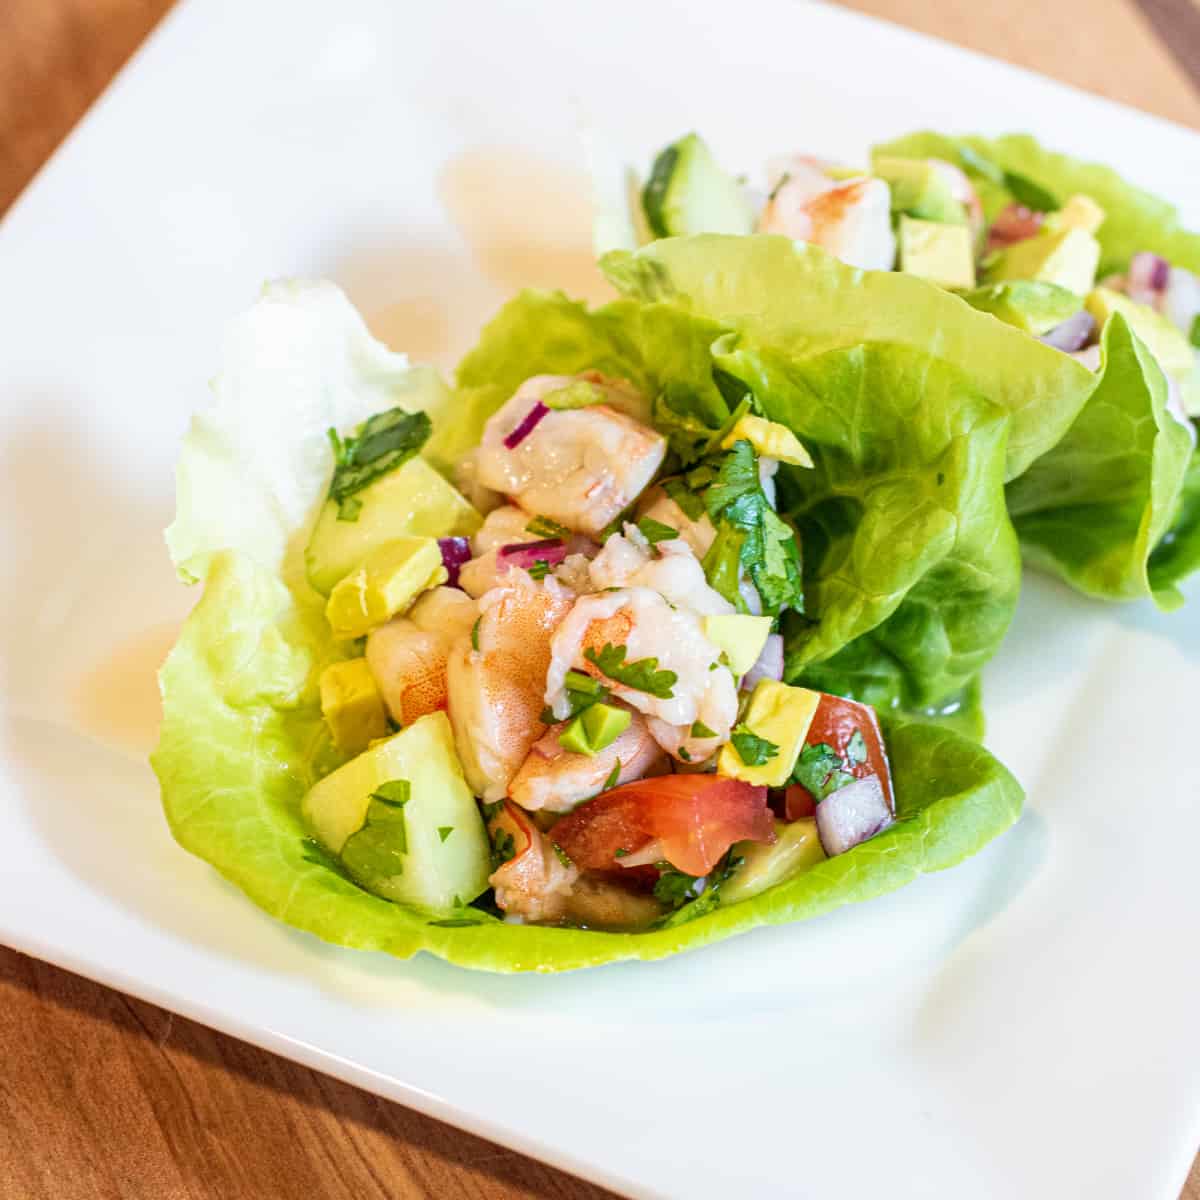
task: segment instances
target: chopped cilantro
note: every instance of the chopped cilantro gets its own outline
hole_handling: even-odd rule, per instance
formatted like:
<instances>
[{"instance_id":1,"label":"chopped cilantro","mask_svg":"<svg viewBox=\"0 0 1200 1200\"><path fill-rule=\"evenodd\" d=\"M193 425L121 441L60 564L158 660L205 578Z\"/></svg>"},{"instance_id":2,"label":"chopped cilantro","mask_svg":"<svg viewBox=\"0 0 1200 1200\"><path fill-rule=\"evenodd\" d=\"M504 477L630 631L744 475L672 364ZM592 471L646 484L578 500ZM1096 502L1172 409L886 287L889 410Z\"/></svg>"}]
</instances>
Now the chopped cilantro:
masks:
<instances>
[{"instance_id":1,"label":"chopped cilantro","mask_svg":"<svg viewBox=\"0 0 1200 1200\"><path fill-rule=\"evenodd\" d=\"M715 732L702 722L698 720L693 723L690 732L691 736L697 738L712 738L718 736Z\"/></svg>"},{"instance_id":2,"label":"chopped cilantro","mask_svg":"<svg viewBox=\"0 0 1200 1200\"><path fill-rule=\"evenodd\" d=\"M481 802L481 807L485 820L490 822L498 816L504 809L504 801L501 800L493 802Z\"/></svg>"},{"instance_id":3,"label":"chopped cilantro","mask_svg":"<svg viewBox=\"0 0 1200 1200\"><path fill-rule=\"evenodd\" d=\"M528 573L533 579L539 581L544 579L549 571L549 565L547 561L542 559L537 559L532 565L528 567Z\"/></svg>"},{"instance_id":4,"label":"chopped cilantro","mask_svg":"<svg viewBox=\"0 0 1200 1200\"><path fill-rule=\"evenodd\" d=\"M313 838L307 837L301 839L302 851L302 858L307 862L331 871L352 883L353 881L340 860Z\"/></svg>"},{"instance_id":5,"label":"chopped cilantro","mask_svg":"<svg viewBox=\"0 0 1200 1200\"><path fill-rule=\"evenodd\" d=\"M425 412L409 413L399 407L371 416L354 434L342 440L334 429L329 429L329 438L334 451L335 467L328 496L337 503L339 520L356 521L361 509L361 501L356 495L379 478L406 462L420 451L432 432L431 420Z\"/></svg>"},{"instance_id":6,"label":"chopped cilantro","mask_svg":"<svg viewBox=\"0 0 1200 1200\"><path fill-rule=\"evenodd\" d=\"M704 890L707 878L693 876L680 871L668 864L660 864L660 876L653 889L654 896L663 903L673 908L678 908L689 901L697 898Z\"/></svg>"},{"instance_id":7,"label":"chopped cilantro","mask_svg":"<svg viewBox=\"0 0 1200 1200\"><path fill-rule=\"evenodd\" d=\"M779 754L779 746L755 734L742 723L733 731L730 740L735 750L745 765L753 767L763 765Z\"/></svg>"},{"instance_id":8,"label":"chopped cilantro","mask_svg":"<svg viewBox=\"0 0 1200 1200\"><path fill-rule=\"evenodd\" d=\"M566 675L564 681L564 689L571 709L565 719L569 720L595 704L606 701L610 694L610 689L586 673L571 669Z\"/></svg>"},{"instance_id":9,"label":"chopped cilantro","mask_svg":"<svg viewBox=\"0 0 1200 1200\"><path fill-rule=\"evenodd\" d=\"M351 875L357 878L371 877L382 878L403 874L403 859L408 850L404 808L411 795L411 784L403 779L384 782L370 795L363 825L345 841L340 856Z\"/></svg>"},{"instance_id":10,"label":"chopped cilantro","mask_svg":"<svg viewBox=\"0 0 1200 1200\"><path fill-rule=\"evenodd\" d=\"M477 618L472 627L471 634L471 644L474 651L479 652L479 627L483 616Z\"/></svg>"},{"instance_id":11,"label":"chopped cilantro","mask_svg":"<svg viewBox=\"0 0 1200 1200\"><path fill-rule=\"evenodd\" d=\"M701 497L688 487L682 478L675 477L665 480L662 485L664 491L670 499L676 503L686 517L693 521L699 520L705 513L704 503Z\"/></svg>"},{"instance_id":12,"label":"chopped cilantro","mask_svg":"<svg viewBox=\"0 0 1200 1200\"><path fill-rule=\"evenodd\" d=\"M525 526L525 531L540 539L548 539L557 538L565 540L571 537L571 531L561 524L545 516L537 515Z\"/></svg>"},{"instance_id":13,"label":"chopped cilantro","mask_svg":"<svg viewBox=\"0 0 1200 1200\"><path fill-rule=\"evenodd\" d=\"M601 788L602 792L610 790L618 784L620 777L622 766L619 757L615 762L614 766Z\"/></svg>"},{"instance_id":14,"label":"chopped cilantro","mask_svg":"<svg viewBox=\"0 0 1200 1200\"><path fill-rule=\"evenodd\" d=\"M688 763L692 762L692 756L685 746L680 746L677 752L680 760Z\"/></svg>"},{"instance_id":15,"label":"chopped cilantro","mask_svg":"<svg viewBox=\"0 0 1200 1200\"><path fill-rule=\"evenodd\" d=\"M744 858L734 854L732 847L718 862L709 876L696 878L677 871L667 863L657 864L662 874L654 893L663 903L670 904L675 910L654 923L653 928L671 927L707 915L721 904L721 887L744 862ZM685 886L685 880L693 882L690 888ZM669 882L663 884L668 875L672 876ZM659 894L659 885L663 886L663 894Z\"/></svg>"},{"instance_id":16,"label":"chopped cilantro","mask_svg":"<svg viewBox=\"0 0 1200 1200\"><path fill-rule=\"evenodd\" d=\"M641 691L665 701L674 697L673 687L678 677L674 671L658 669L658 657L652 657L625 663L627 648L623 645L615 645L608 643L597 653L592 647L585 650L585 656L607 677L634 690Z\"/></svg>"},{"instance_id":17,"label":"chopped cilantro","mask_svg":"<svg viewBox=\"0 0 1200 1200\"><path fill-rule=\"evenodd\" d=\"M846 763L831 746L825 743L808 744L802 750L793 773L792 779L809 791L815 801L819 803L833 793L854 780L854 776L846 769Z\"/></svg>"},{"instance_id":18,"label":"chopped cilantro","mask_svg":"<svg viewBox=\"0 0 1200 1200\"><path fill-rule=\"evenodd\" d=\"M599 534L599 541L604 544L609 538L622 531L623 527L634 515L635 504L631 504L611 521Z\"/></svg>"},{"instance_id":19,"label":"chopped cilantro","mask_svg":"<svg viewBox=\"0 0 1200 1200\"><path fill-rule=\"evenodd\" d=\"M673 540L679 537L679 530L669 525L649 517L642 517L637 523L637 528L652 546L656 546L660 542Z\"/></svg>"},{"instance_id":20,"label":"chopped cilantro","mask_svg":"<svg viewBox=\"0 0 1200 1200\"><path fill-rule=\"evenodd\" d=\"M746 602L740 591L741 567L745 534L723 520L717 527L717 535L702 561L702 566L708 583L720 595L734 605L739 612L746 612Z\"/></svg>"},{"instance_id":21,"label":"chopped cilantro","mask_svg":"<svg viewBox=\"0 0 1200 1200\"><path fill-rule=\"evenodd\" d=\"M443 826L436 828L441 842L444 843L454 830L454 826Z\"/></svg>"},{"instance_id":22,"label":"chopped cilantro","mask_svg":"<svg viewBox=\"0 0 1200 1200\"><path fill-rule=\"evenodd\" d=\"M964 146L959 149L960 162L969 170L1007 189L1017 203L1036 211L1047 212L1058 210L1061 205L1055 195L1026 175L1005 169L968 146Z\"/></svg>"},{"instance_id":23,"label":"chopped cilantro","mask_svg":"<svg viewBox=\"0 0 1200 1200\"><path fill-rule=\"evenodd\" d=\"M618 859L629 856L632 852L630 850L623 848L617 848L614 852L614 858Z\"/></svg>"},{"instance_id":24,"label":"chopped cilantro","mask_svg":"<svg viewBox=\"0 0 1200 1200\"><path fill-rule=\"evenodd\" d=\"M434 927L453 928L480 925L485 922L477 918L464 917L462 918L455 918L439 919L428 921L427 924Z\"/></svg>"},{"instance_id":25,"label":"chopped cilantro","mask_svg":"<svg viewBox=\"0 0 1200 1200\"><path fill-rule=\"evenodd\" d=\"M516 853L515 840L511 832L501 828L494 831L492 835L492 849L491 858L493 869L498 868L515 857Z\"/></svg>"},{"instance_id":26,"label":"chopped cilantro","mask_svg":"<svg viewBox=\"0 0 1200 1200\"><path fill-rule=\"evenodd\" d=\"M564 849L557 843L552 841L551 844L553 850L560 863L565 867L569 868L573 866L573 861Z\"/></svg>"}]
</instances>

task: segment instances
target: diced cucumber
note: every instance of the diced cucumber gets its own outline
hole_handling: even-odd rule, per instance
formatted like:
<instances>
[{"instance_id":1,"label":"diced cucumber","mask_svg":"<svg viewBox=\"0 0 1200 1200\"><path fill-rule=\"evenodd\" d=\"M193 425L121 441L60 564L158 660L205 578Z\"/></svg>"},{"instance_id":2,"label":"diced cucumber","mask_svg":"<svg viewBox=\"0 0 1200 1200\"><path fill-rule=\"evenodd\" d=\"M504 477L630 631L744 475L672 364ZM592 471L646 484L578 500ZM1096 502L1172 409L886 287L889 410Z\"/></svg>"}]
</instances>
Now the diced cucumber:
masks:
<instances>
[{"instance_id":1,"label":"diced cucumber","mask_svg":"<svg viewBox=\"0 0 1200 1200\"><path fill-rule=\"evenodd\" d=\"M667 147L658 155L641 196L648 225L657 237L681 236L703 233L748 234L753 231L753 214L739 184L718 165L707 146L699 136L692 133Z\"/></svg>"},{"instance_id":2,"label":"diced cucumber","mask_svg":"<svg viewBox=\"0 0 1200 1200\"><path fill-rule=\"evenodd\" d=\"M362 887L387 899L441 912L472 900L485 890L490 869L490 847L482 816L461 772L449 721L442 711L422 718L353 759L315 785L302 801L302 815L320 842L337 855Z\"/></svg>"},{"instance_id":3,"label":"diced cucumber","mask_svg":"<svg viewBox=\"0 0 1200 1200\"><path fill-rule=\"evenodd\" d=\"M357 493L362 505L354 521L340 520L337 503L327 500L313 530L305 555L308 579L314 588L327 597L340 580L359 566L374 549L405 534L435 538L473 534L483 521L474 507L429 464L417 456Z\"/></svg>"}]
</instances>

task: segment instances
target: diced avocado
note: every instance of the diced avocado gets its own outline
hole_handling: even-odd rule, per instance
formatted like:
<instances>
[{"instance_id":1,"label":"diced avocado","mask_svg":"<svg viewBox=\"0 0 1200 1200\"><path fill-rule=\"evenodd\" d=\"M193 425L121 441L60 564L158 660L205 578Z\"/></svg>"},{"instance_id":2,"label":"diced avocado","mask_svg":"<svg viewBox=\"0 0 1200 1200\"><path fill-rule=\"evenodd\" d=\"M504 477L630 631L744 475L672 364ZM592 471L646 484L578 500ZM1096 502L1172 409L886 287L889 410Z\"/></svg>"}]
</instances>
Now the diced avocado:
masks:
<instances>
[{"instance_id":1,"label":"diced avocado","mask_svg":"<svg viewBox=\"0 0 1200 1200\"><path fill-rule=\"evenodd\" d=\"M872 173L887 182L891 193L892 213L938 223L963 225L967 224L965 208L955 197L946 173L939 170L935 164L923 160L885 156L873 158Z\"/></svg>"},{"instance_id":2,"label":"diced avocado","mask_svg":"<svg viewBox=\"0 0 1200 1200\"><path fill-rule=\"evenodd\" d=\"M948 288L972 288L975 283L974 254L971 235L967 226L935 222L902 216L899 225L899 270L921 277Z\"/></svg>"},{"instance_id":3,"label":"diced avocado","mask_svg":"<svg viewBox=\"0 0 1200 1200\"><path fill-rule=\"evenodd\" d=\"M732 854L744 861L720 887L721 904L729 904L750 898L815 865L826 858L818 833L815 818L808 818L790 822L775 822L776 840L773 844L746 842L735 844Z\"/></svg>"},{"instance_id":4,"label":"diced avocado","mask_svg":"<svg viewBox=\"0 0 1200 1200\"><path fill-rule=\"evenodd\" d=\"M1083 194L1076 194L1071 196L1059 210L1048 214L1043 223L1043 230L1053 232L1074 228L1094 235L1105 221L1106 213L1091 197Z\"/></svg>"},{"instance_id":5,"label":"diced avocado","mask_svg":"<svg viewBox=\"0 0 1200 1200\"><path fill-rule=\"evenodd\" d=\"M1082 297L1058 285L1041 281L1012 280L986 285L962 293L962 298L971 306L1035 336L1040 336L1078 312L1083 305Z\"/></svg>"},{"instance_id":6,"label":"diced avocado","mask_svg":"<svg viewBox=\"0 0 1200 1200\"><path fill-rule=\"evenodd\" d=\"M316 784L302 800L302 814L318 840L341 860L362 887L387 899L441 911L472 900L485 890L490 869L490 845L479 809L463 777L448 719L442 711L422 717L410 726L371 747Z\"/></svg>"},{"instance_id":7,"label":"diced avocado","mask_svg":"<svg viewBox=\"0 0 1200 1200\"><path fill-rule=\"evenodd\" d=\"M591 757L610 746L631 725L630 711L604 703L597 703L590 706L571 720L558 737L559 744L566 750Z\"/></svg>"},{"instance_id":8,"label":"diced avocado","mask_svg":"<svg viewBox=\"0 0 1200 1200\"><path fill-rule=\"evenodd\" d=\"M413 458L368 486L356 495L362 504L355 521L339 520L337 503L327 500L315 525L305 554L308 580L319 593L328 596L336 584L364 561L373 549L400 536L411 535L435 538L473 534L482 523L482 516L437 471L421 458Z\"/></svg>"},{"instance_id":9,"label":"diced avocado","mask_svg":"<svg viewBox=\"0 0 1200 1200\"><path fill-rule=\"evenodd\" d=\"M386 735L389 727L386 709L365 658L355 658L332 664L322 672L319 685L322 712L337 747L344 752L354 754L361 752L373 741Z\"/></svg>"},{"instance_id":10,"label":"diced avocado","mask_svg":"<svg viewBox=\"0 0 1200 1200\"><path fill-rule=\"evenodd\" d=\"M1085 295L1092 288L1101 252L1100 245L1093 235L1081 229L1069 228L1056 232L1044 233L1019 241L999 252L985 264L985 281L990 283L1014 279L1035 280L1056 284L1079 295Z\"/></svg>"},{"instance_id":11,"label":"diced avocado","mask_svg":"<svg viewBox=\"0 0 1200 1200\"><path fill-rule=\"evenodd\" d=\"M792 430L779 423L745 413L720 443L723 449L729 449L739 440L748 440L758 454L797 466L812 467L813 462L809 454Z\"/></svg>"},{"instance_id":12,"label":"diced avocado","mask_svg":"<svg viewBox=\"0 0 1200 1200\"><path fill-rule=\"evenodd\" d=\"M739 677L747 673L761 655L773 623L770 617L739 614L708 615L704 619L704 631L707 638L723 652L733 673Z\"/></svg>"},{"instance_id":13,"label":"diced avocado","mask_svg":"<svg viewBox=\"0 0 1200 1200\"><path fill-rule=\"evenodd\" d=\"M430 537L403 536L390 540L371 551L363 562L334 586L325 610L335 638L351 639L363 636L395 615L406 610L421 593L445 582L448 577L437 540Z\"/></svg>"},{"instance_id":14,"label":"diced avocado","mask_svg":"<svg viewBox=\"0 0 1200 1200\"><path fill-rule=\"evenodd\" d=\"M703 140L693 132L659 152L642 193L642 202L649 228L657 237L680 236L704 233L746 234L753 232L753 214L740 186L717 163Z\"/></svg>"},{"instance_id":15,"label":"diced avocado","mask_svg":"<svg viewBox=\"0 0 1200 1200\"><path fill-rule=\"evenodd\" d=\"M770 680L758 682L744 715L743 724L751 733L772 743L778 748L777 753L760 766L748 766L743 761L732 743L723 746L718 757L717 774L743 780L752 784L773 787L785 786L792 773L820 700L820 693Z\"/></svg>"},{"instance_id":16,"label":"diced avocado","mask_svg":"<svg viewBox=\"0 0 1200 1200\"><path fill-rule=\"evenodd\" d=\"M1175 376L1189 374L1195 366L1195 354L1187 338L1171 321L1148 306L1136 303L1123 294L1104 288L1095 288L1086 296L1085 305L1101 329L1114 312L1119 312L1125 317L1134 333L1139 337L1154 356L1165 373Z\"/></svg>"}]
</instances>

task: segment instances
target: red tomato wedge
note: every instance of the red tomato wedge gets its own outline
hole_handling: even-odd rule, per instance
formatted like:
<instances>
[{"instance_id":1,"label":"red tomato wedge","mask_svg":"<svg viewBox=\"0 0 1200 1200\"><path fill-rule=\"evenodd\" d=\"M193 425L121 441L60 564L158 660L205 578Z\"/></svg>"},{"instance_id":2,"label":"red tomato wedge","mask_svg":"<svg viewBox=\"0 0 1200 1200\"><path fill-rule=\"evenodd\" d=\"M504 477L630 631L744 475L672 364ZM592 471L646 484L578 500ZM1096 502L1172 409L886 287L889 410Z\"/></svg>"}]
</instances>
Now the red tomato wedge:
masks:
<instances>
[{"instance_id":1,"label":"red tomato wedge","mask_svg":"<svg viewBox=\"0 0 1200 1200\"><path fill-rule=\"evenodd\" d=\"M654 777L622 785L586 802L554 825L549 835L582 869L611 870L657 841L663 858L679 870L695 876L705 876L733 843L745 840L773 843L775 836L766 788L714 775L685 774Z\"/></svg>"},{"instance_id":2,"label":"red tomato wedge","mask_svg":"<svg viewBox=\"0 0 1200 1200\"><path fill-rule=\"evenodd\" d=\"M874 707L828 694L823 694L805 738L806 745L827 744L843 759L847 769L855 778L878 777L889 809L895 814L895 806L890 770L882 734ZM816 806L810 792L798 785L791 785L785 793L785 816L788 821L813 815ZM865 761L851 764L847 757L848 746L855 732L861 733L866 749Z\"/></svg>"}]
</instances>

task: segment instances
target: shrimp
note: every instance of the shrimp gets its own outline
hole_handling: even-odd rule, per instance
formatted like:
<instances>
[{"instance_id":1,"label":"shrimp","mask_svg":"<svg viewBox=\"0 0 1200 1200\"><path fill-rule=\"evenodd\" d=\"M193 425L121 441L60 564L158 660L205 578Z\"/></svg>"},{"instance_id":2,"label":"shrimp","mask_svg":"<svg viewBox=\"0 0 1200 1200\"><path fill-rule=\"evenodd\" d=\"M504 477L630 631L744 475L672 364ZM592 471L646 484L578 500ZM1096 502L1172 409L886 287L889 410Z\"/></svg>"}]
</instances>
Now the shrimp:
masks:
<instances>
[{"instance_id":1,"label":"shrimp","mask_svg":"<svg viewBox=\"0 0 1200 1200\"><path fill-rule=\"evenodd\" d=\"M459 586L472 597L478 598L488 591L504 582L503 577L510 568L499 553L506 546L528 543L542 539L546 534L530 532L531 515L515 505L506 505L492 511L470 541L475 556L460 569ZM573 535L565 539L569 555L594 555L598 548L595 543L580 535ZM564 580L571 586L578 574L567 570Z\"/></svg>"},{"instance_id":2,"label":"shrimp","mask_svg":"<svg viewBox=\"0 0 1200 1200\"><path fill-rule=\"evenodd\" d=\"M703 568L683 538L661 542L653 552L635 526L627 524L625 534L612 535L590 566L589 572L594 591L617 587L642 587L654 590L673 604L703 615L734 613L736 607L707 584Z\"/></svg>"},{"instance_id":3,"label":"shrimp","mask_svg":"<svg viewBox=\"0 0 1200 1200\"><path fill-rule=\"evenodd\" d=\"M532 746L545 730L540 718L544 684L550 660L551 634L570 609L573 596L550 576L539 585L524 571L511 571L503 585L486 593L479 601L480 617L472 632L458 637L450 651L448 663L448 710L464 774L473 791L487 801L501 800Z\"/></svg>"},{"instance_id":4,"label":"shrimp","mask_svg":"<svg viewBox=\"0 0 1200 1200\"><path fill-rule=\"evenodd\" d=\"M609 787L634 781L647 775L663 773L667 766L662 749L650 735L644 717L635 711L627 729L609 746L590 757L564 749L557 740L564 726L554 725L533 746L509 788L509 797L524 809L533 811L542 810L559 813L569 812L580 803L602 791L615 770L616 777Z\"/></svg>"},{"instance_id":5,"label":"shrimp","mask_svg":"<svg viewBox=\"0 0 1200 1200\"><path fill-rule=\"evenodd\" d=\"M460 590L446 587L438 587L424 594L406 615L394 618L368 634L365 654L369 668L391 717L403 727L423 716L447 706L447 661L450 648L455 638L469 631L476 617L476 604Z\"/></svg>"},{"instance_id":6,"label":"shrimp","mask_svg":"<svg viewBox=\"0 0 1200 1200\"><path fill-rule=\"evenodd\" d=\"M638 517L648 517L677 530L681 539L689 546L697 559L703 559L715 539L716 531L707 513L702 511L696 519L690 518L679 504L660 487L656 486L646 493L638 507Z\"/></svg>"},{"instance_id":7,"label":"shrimp","mask_svg":"<svg viewBox=\"0 0 1200 1200\"><path fill-rule=\"evenodd\" d=\"M577 409L550 411L512 448L504 443L545 395L580 381L575 377L542 375L528 379L486 425L473 470L480 484L506 494L527 512L540 514L593 538L631 504L650 483L666 455L667 439L617 406L631 407L636 394L611 383L599 384L586 376L583 381L604 390L606 401Z\"/></svg>"},{"instance_id":8,"label":"shrimp","mask_svg":"<svg viewBox=\"0 0 1200 1200\"><path fill-rule=\"evenodd\" d=\"M560 858L550 839L516 806L507 802L489 819L488 826L494 845L509 857L490 875L489 882L494 889L496 903L509 920L552 924L562 922L599 928L630 929L645 926L662 914L662 906L653 898L607 880L595 872L582 872L573 864Z\"/></svg>"},{"instance_id":9,"label":"shrimp","mask_svg":"<svg viewBox=\"0 0 1200 1200\"><path fill-rule=\"evenodd\" d=\"M564 720L571 708L564 688L567 671L577 668L605 681L617 697L644 714L653 739L672 756L686 762L705 759L726 741L738 714L737 686L730 672L721 665L719 649L704 635L701 619L695 612L672 606L660 593L640 585L578 598L553 635L545 699L556 717ZM656 658L655 672L670 672L675 679L659 675L654 693L606 674L588 653L598 657L608 646L625 648L624 664L638 664ZM693 733L698 724L708 736Z\"/></svg>"},{"instance_id":10,"label":"shrimp","mask_svg":"<svg viewBox=\"0 0 1200 1200\"><path fill-rule=\"evenodd\" d=\"M865 269L891 270L895 257L895 239L892 231L890 189L885 181L864 176L839 182L832 180L805 158L792 159L782 172L758 221L757 232L781 234L796 240L819 245L849 265Z\"/></svg>"}]
</instances>

